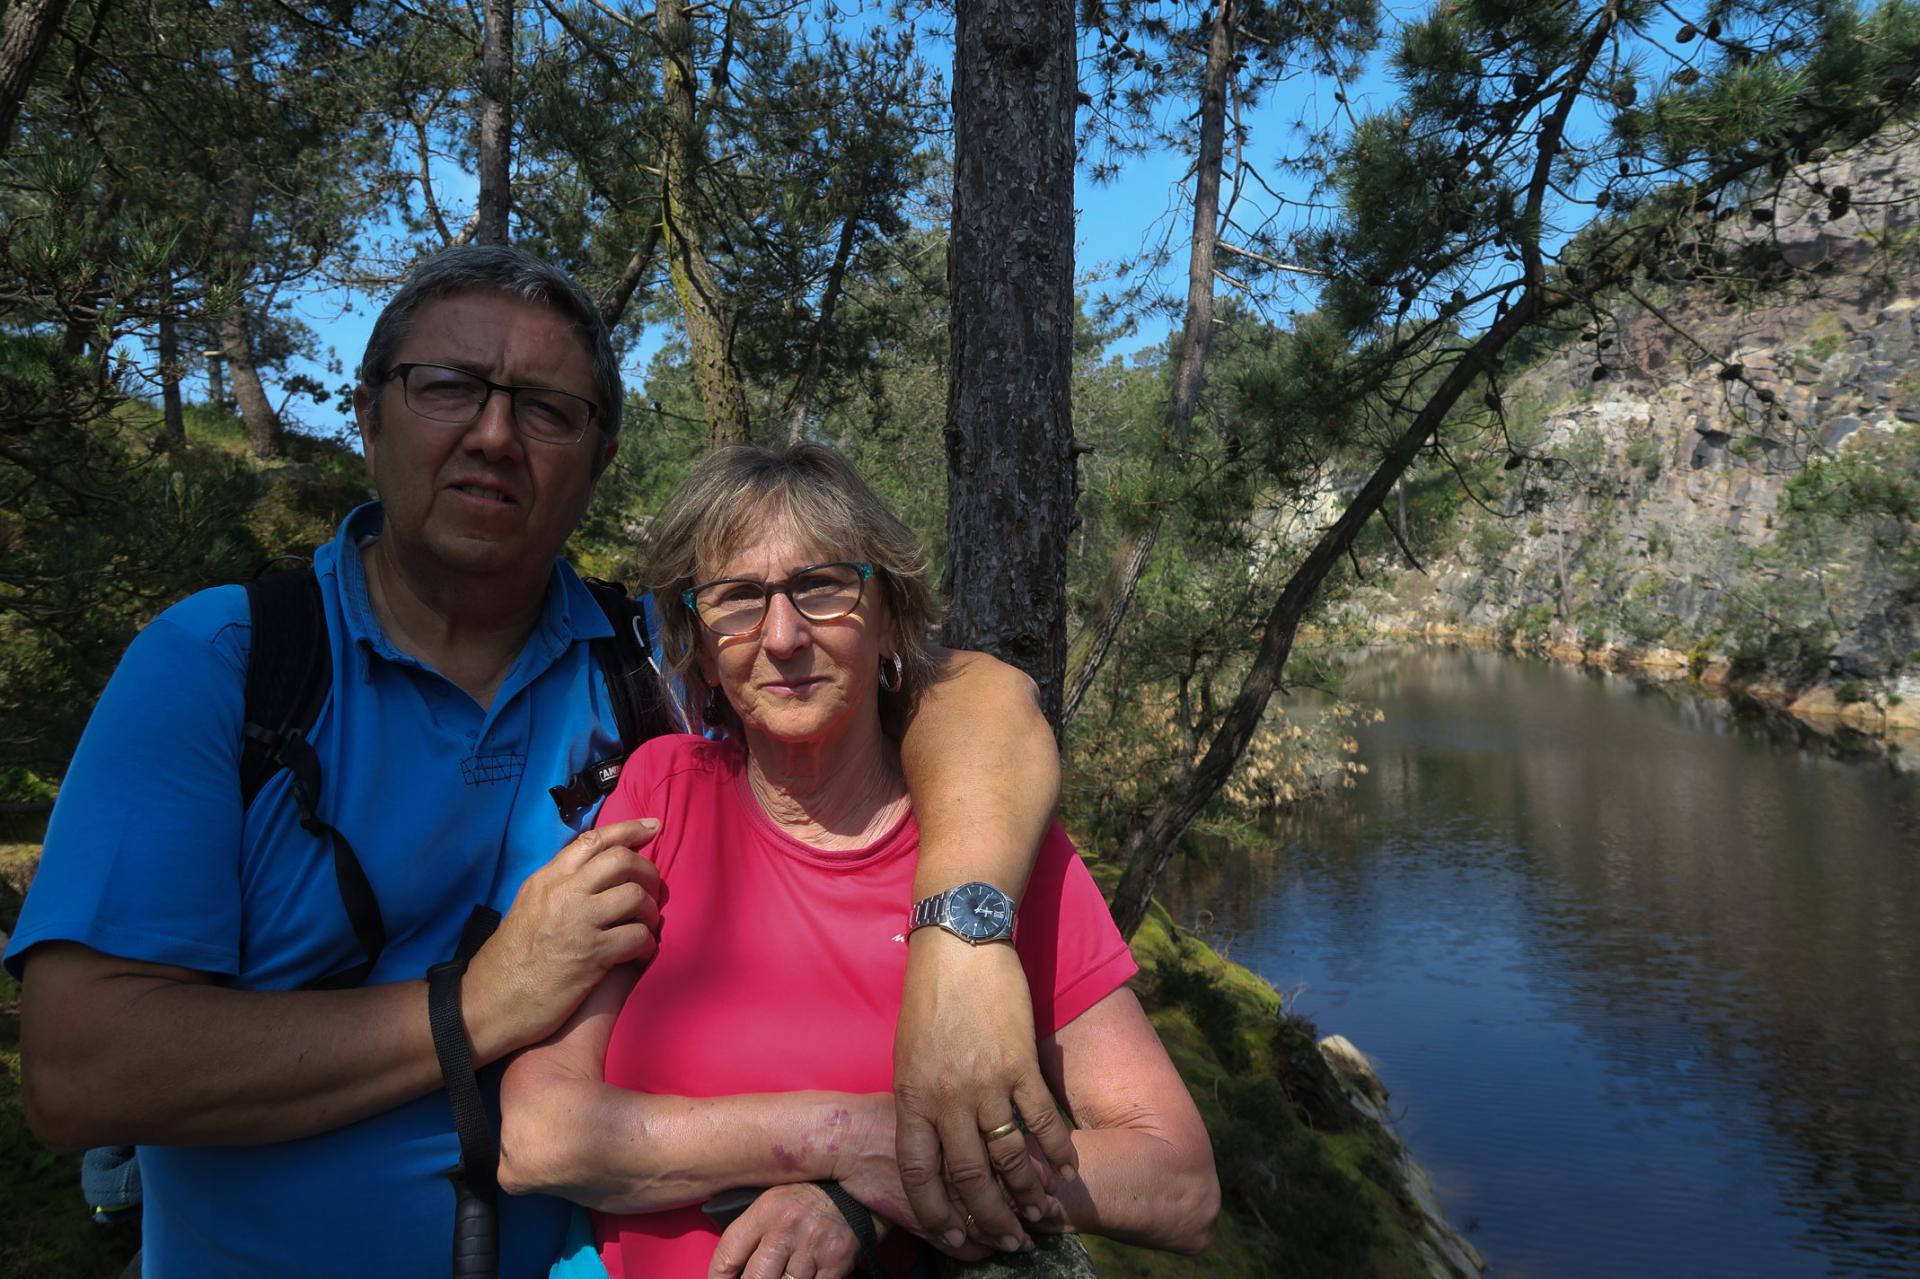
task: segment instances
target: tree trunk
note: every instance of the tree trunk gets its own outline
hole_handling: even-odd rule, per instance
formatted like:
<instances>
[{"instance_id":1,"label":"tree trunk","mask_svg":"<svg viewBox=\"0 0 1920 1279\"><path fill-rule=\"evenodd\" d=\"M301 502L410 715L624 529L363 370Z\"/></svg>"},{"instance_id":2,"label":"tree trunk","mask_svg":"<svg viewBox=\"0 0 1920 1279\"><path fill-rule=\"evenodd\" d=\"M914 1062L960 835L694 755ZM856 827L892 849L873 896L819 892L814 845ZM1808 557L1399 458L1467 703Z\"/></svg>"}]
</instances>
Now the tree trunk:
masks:
<instances>
[{"instance_id":1,"label":"tree trunk","mask_svg":"<svg viewBox=\"0 0 1920 1279\"><path fill-rule=\"evenodd\" d=\"M206 376L208 387L209 402L217 410L223 409L227 402L223 376L223 361L221 351L211 345L215 339L213 334L209 333L203 338L207 344L203 349L202 354L206 362Z\"/></svg>"},{"instance_id":2,"label":"tree trunk","mask_svg":"<svg viewBox=\"0 0 1920 1279\"><path fill-rule=\"evenodd\" d=\"M285 455L283 427L269 400L253 363L250 324L244 311L237 306L220 320L220 339L237 403L253 455L261 459L279 458Z\"/></svg>"},{"instance_id":3,"label":"tree trunk","mask_svg":"<svg viewBox=\"0 0 1920 1279\"><path fill-rule=\"evenodd\" d=\"M951 361L946 431L950 484L947 581L952 608L943 641L989 652L1026 670L1038 683L1049 720L1060 725L1065 657L1066 555L1077 491L1070 390L1075 309L1072 286L1074 211L1075 24L1072 0L961 0L957 7L954 91L954 194L949 262Z\"/></svg>"},{"instance_id":4,"label":"tree trunk","mask_svg":"<svg viewBox=\"0 0 1920 1279\"><path fill-rule=\"evenodd\" d=\"M489 245L507 245L511 197L510 179L512 66L514 14L512 0L485 0L480 86L483 98L479 135L479 194L473 242Z\"/></svg>"},{"instance_id":5,"label":"tree trunk","mask_svg":"<svg viewBox=\"0 0 1920 1279\"><path fill-rule=\"evenodd\" d=\"M269 400L255 368L245 290L246 272L242 266L234 270L237 297L232 309L218 319L219 342L253 454L260 459L280 458L285 452L283 427ZM228 219L228 247L234 263L245 264L252 260L251 233L257 195L251 178L242 176L230 188Z\"/></svg>"},{"instance_id":6,"label":"tree trunk","mask_svg":"<svg viewBox=\"0 0 1920 1279\"><path fill-rule=\"evenodd\" d=\"M1215 261L1217 253L1227 100L1234 56L1233 23L1237 20L1233 0L1221 0L1213 18L1202 89L1188 288L1180 356L1168 410L1168 447L1176 452L1186 446L1205 381L1205 365L1212 341ZM1155 509L1146 526L1124 537L1094 610L1100 622L1091 629L1076 660L1062 720L1070 722L1110 650L1136 592L1164 518L1163 506Z\"/></svg>"},{"instance_id":7,"label":"tree trunk","mask_svg":"<svg viewBox=\"0 0 1920 1279\"><path fill-rule=\"evenodd\" d=\"M158 333L158 355L162 388L163 422L162 442L167 451L183 450L186 443L182 397L180 383L185 369L181 360L177 317L174 312L172 280L170 272L162 278L162 304Z\"/></svg>"},{"instance_id":8,"label":"tree trunk","mask_svg":"<svg viewBox=\"0 0 1920 1279\"><path fill-rule=\"evenodd\" d=\"M696 182L700 158L698 91L694 75L692 25L685 0L661 0L656 9L656 26L663 63L665 99L669 124L662 152L663 171L662 228L672 280L681 309L693 361L697 386L707 415L711 445L746 442L750 433L750 416L745 388L732 357L733 332L729 311L705 252L705 233Z\"/></svg>"},{"instance_id":9,"label":"tree trunk","mask_svg":"<svg viewBox=\"0 0 1920 1279\"><path fill-rule=\"evenodd\" d=\"M4 154L11 140L12 129L35 73L47 50L68 6L68 0L10 0L0 18L0 154Z\"/></svg>"},{"instance_id":10,"label":"tree trunk","mask_svg":"<svg viewBox=\"0 0 1920 1279\"><path fill-rule=\"evenodd\" d=\"M1145 917L1155 886L1186 832L1229 777L1257 728L1289 655L1295 634L1318 590L1369 518L1375 513L1462 394L1491 366L1492 359L1522 328L1537 321L1545 310L1538 292L1531 290L1467 351L1389 450L1336 522L1320 536L1284 587L1265 621L1260 649L1200 762L1173 783L1160 802L1128 840L1123 857L1124 869L1112 901L1112 914L1123 933L1130 937Z\"/></svg>"},{"instance_id":11,"label":"tree trunk","mask_svg":"<svg viewBox=\"0 0 1920 1279\"><path fill-rule=\"evenodd\" d=\"M1562 514L1556 517L1557 582L1559 617L1563 623L1571 623L1572 611L1570 600L1570 584L1568 580L1566 547L1567 537L1567 518Z\"/></svg>"}]
</instances>

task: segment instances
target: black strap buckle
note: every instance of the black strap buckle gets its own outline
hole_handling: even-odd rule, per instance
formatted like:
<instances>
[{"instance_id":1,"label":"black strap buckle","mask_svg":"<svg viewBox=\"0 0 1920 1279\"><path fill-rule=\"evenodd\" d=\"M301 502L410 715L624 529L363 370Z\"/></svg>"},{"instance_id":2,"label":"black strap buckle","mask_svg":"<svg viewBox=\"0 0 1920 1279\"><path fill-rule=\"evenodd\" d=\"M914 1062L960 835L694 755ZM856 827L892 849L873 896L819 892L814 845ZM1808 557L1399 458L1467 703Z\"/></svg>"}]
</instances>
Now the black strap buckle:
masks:
<instances>
[{"instance_id":1,"label":"black strap buckle","mask_svg":"<svg viewBox=\"0 0 1920 1279\"><path fill-rule=\"evenodd\" d=\"M626 754L621 754L590 763L562 785L551 787L548 792L556 804L562 821L570 826L599 800L610 794L617 784Z\"/></svg>"}]
</instances>

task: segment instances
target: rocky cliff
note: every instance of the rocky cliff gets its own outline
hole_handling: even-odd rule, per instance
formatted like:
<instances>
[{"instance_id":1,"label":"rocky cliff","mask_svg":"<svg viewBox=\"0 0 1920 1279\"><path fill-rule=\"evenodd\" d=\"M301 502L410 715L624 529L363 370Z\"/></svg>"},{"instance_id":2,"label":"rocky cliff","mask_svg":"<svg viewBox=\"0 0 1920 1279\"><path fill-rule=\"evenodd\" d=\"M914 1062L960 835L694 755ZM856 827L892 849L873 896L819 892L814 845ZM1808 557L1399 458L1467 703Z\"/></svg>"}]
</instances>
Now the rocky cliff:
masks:
<instances>
[{"instance_id":1,"label":"rocky cliff","mask_svg":"<svg viewBox=\"0 0 1920 1279\"><path fill-rule=\"evenodd\" d=\"M1718 253L1670 263L1661 286L1618 299L1614 308L1512 379L1507 395L1514 449L1506 467L1490 470L1455 525L1451 548L1418 572L1402 568L1355 596L1351 614L1384 629L1502 639L1582 660L1631 665L1734 684L1814 718L1836 719L1870 732L1920 728L1920 127L1903 127L1836 155L1817 153L1770 188L1717 214Z\"/></svg>"}]
</instances>

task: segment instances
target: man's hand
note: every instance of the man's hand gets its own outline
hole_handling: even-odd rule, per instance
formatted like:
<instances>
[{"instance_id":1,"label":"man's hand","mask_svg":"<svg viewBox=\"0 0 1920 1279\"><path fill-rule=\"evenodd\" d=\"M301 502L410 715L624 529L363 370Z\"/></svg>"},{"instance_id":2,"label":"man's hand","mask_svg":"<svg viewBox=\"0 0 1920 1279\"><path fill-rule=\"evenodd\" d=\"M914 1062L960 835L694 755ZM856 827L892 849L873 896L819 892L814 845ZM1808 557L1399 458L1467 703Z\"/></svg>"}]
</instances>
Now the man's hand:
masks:
<instances>
[{"instance_id":1,"label":"man's hand","mask_svg":"<svg viewBox=\"0 0 1920 1279\"><path fill-rule=\"evenodd\" d=\"M524 881L507 915L470 964L463 986L463 1007L477 1063L485 1063L544 1038L556 1029L615 965L649 959L657 946L659 874L653 863L636 850L652 840L659 824L652 818L617 823L581 834Z\"/></svg>"},{"instance_id":2,"label":"man's hand","mask_svg":"<svg viewBox=\"0 0 1920 1279\"><path fill-rule=\"evenodd\" d=\"M1029 1221L1038 1222L1056 1209L1048 1188L1029 1157L1029 1135L1063 1179L1076 1174L1074 1146L1040 1070L1034 1043L1032 1006L1023 970L1011 945L971 946L937 928L921 928L912 934L895 1050L896 1142L900 1176L915 1216L928 1234L951 1248L961 1246L969 1234L1007 1252L1032 1246L1014 1208Z\"/></svg>"}]
</instances>

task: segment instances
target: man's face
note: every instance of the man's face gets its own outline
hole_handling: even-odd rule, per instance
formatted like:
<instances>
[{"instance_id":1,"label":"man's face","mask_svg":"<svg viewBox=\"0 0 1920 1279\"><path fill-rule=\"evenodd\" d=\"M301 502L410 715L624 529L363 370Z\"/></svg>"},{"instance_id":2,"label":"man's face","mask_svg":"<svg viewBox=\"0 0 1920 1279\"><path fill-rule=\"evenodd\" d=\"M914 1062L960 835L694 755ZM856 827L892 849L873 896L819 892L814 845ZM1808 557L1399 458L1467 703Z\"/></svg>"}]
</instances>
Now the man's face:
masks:
<instances>
[{"instance_id":1,"label":"man's face","mask_svg":"<svg viewBox=\"0 0 1920 1279\"><path fill-rule=\"evenodd\" d=\"M515 428L509 396L493 393L476 420L462 427L425 418L410 410L398 379L356 390L355 406L369 472L385 507L385 531L405 564L452 577L490 577L504 584L543 589L554 557L582 518L604 458L599 426L590 426L578 444L562 445L524 438ZM464 369L495 383L548 387L594 398L592 362L585 342L570 322L554 309L482 290L430 301L419 309L393 363L431 363ZM378 429L372 418L377 396Z\"/></svg>"}]
</instances>

